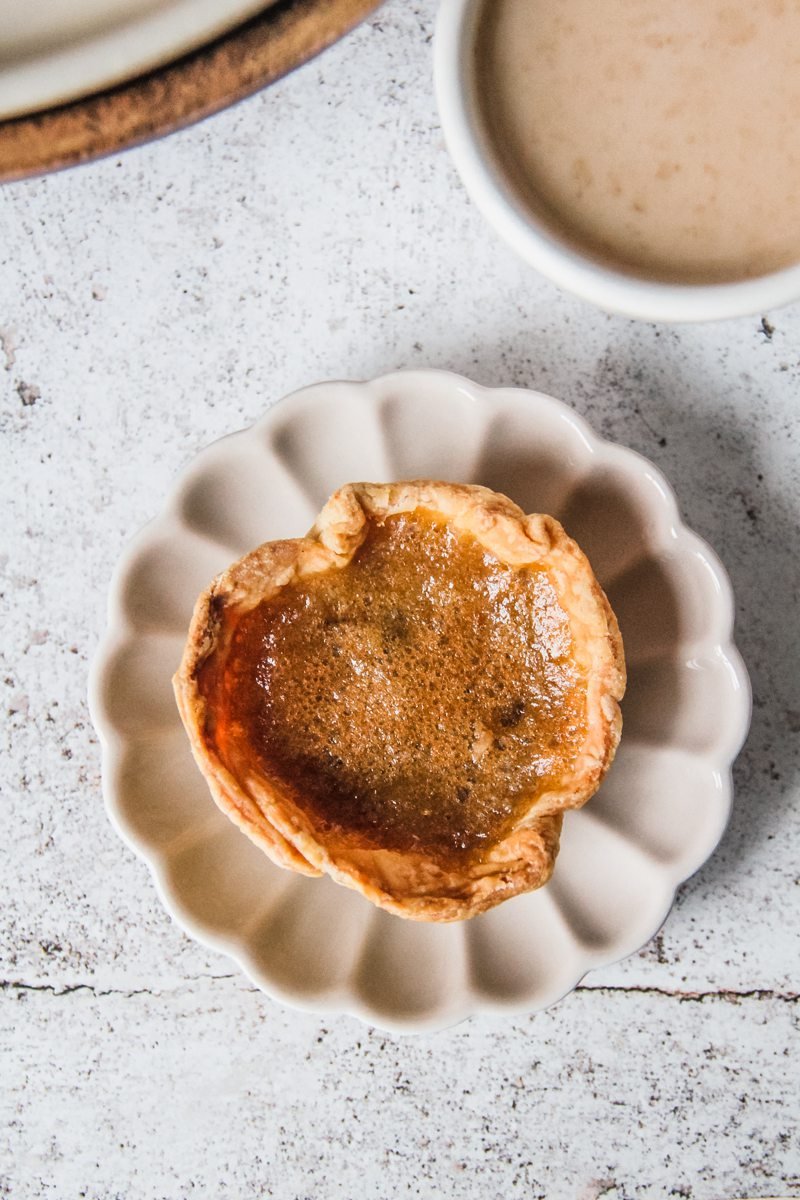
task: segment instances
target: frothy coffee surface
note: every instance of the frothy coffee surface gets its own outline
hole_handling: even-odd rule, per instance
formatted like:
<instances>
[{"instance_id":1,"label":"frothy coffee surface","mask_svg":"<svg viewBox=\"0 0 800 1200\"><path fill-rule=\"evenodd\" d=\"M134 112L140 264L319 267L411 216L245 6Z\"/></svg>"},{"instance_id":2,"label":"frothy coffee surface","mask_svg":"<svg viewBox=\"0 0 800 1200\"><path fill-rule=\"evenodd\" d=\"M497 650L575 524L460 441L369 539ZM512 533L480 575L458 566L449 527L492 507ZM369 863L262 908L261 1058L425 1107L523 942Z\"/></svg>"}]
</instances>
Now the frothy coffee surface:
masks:
<instances>
[{"instance_id":1,"label":"frothy coffee surface","mask_svg":"<svg viewBox=\"0 0 800 1200\"><path fill-rule=\"evenodd\" d=\"M800 4L795 0L667 0L487 0L476 51L487 123L504 168L523 197L562 234L599 256L640 275L683 282L722 282L759 275L800 261Z\"/></svg>"},{"instance_id":2,"label":"frothy coffee surface","mask_svg":"<svg viewBox=\"0 0 800 1200\"><path fill-rule=\"evenodd\" d=\"M223 759L247 755L328 828L342 828L361 835L365 845L443 852L480 850L502 837L518 811L523 793L548 788L571 766L585 734L586 686L572 660L572 639L568 621L546 572L506 567L471 537L456 533L430 514L419 511L374 524L350 565L303 578L239 620L223 678L214 682L215 740Z\"/></svg>"}]
</instances>

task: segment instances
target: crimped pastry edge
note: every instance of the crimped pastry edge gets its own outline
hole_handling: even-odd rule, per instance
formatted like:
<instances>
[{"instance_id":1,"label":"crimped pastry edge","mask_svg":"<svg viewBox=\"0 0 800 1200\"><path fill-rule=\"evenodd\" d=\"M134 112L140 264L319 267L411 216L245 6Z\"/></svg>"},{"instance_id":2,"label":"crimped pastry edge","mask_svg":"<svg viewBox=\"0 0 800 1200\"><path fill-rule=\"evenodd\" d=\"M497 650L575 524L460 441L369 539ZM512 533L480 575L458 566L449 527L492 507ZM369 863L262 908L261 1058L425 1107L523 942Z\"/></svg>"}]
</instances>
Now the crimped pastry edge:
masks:
<instances>
[{"instance_id":1,"label":"crimped pastry edge","mask_svg":"<svg viewBox=\"0 0 800 1200\"><path fill-rule=\"evenodd\" d=\"M384 484L354 483L343 486L328 500L306 538L265 543L220 574L196 603L183 659L173 681L178 705L196 759L220 808L279 865L308 875L328 874L336 881L359 891L374 903L402 917L428 921L453 921L471 917L517 894L542 886L552 876L564 811L582 806L594 793L614 756L621 732L620 702L625 688L624 654L617 622L584 554L554 518L541 514L527 515L507 497L480 486L418 480ZM366 536L369 521L421 508L437 513L458 531L471 534L501 561L516 568L531 565L546 569L569 619L576 652L588 679L586 737L575 768L563 787L538 796L507 836L495 844L481 861L471 856L459 871L420 852L362 848L344 834L323 839L308 815L278 785L252 773L237 779L221 761L206 733L206 703L198 685L198 671L213 655L224 661L231 624L225 617L251 610L295 579L348 564Z\"/></svg>"}]
</instances>

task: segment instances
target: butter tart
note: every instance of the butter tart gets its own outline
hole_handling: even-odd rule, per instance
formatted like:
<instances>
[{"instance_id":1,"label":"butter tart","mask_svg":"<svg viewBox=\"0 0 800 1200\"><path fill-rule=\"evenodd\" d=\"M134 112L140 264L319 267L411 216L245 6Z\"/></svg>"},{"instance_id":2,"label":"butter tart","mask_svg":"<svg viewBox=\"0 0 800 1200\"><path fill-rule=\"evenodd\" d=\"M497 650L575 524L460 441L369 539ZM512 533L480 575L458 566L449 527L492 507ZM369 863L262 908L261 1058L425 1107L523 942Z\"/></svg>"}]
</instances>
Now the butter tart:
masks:
<instances>
[{"instance_id":1,"label":"butter tart","mask_svg":"<svg viewBox=\"0 0 800 1200\"><path fill-rule=\"evenodd\" d=\"M197 602L183 659L173 683L194 754L219 806L278 864L309 875L327 874L399 916L433 922L464 919L549 880L557 854L563 811L583 805L595 792L615 753L621 730L619 703L626 683L623 650L616 619L584 555L552 516L526 514L510 500L483 487L419 480L382 485L348 484L332 495L307 537L266 543L219 575Z\"/></svg>"}]
</instances>

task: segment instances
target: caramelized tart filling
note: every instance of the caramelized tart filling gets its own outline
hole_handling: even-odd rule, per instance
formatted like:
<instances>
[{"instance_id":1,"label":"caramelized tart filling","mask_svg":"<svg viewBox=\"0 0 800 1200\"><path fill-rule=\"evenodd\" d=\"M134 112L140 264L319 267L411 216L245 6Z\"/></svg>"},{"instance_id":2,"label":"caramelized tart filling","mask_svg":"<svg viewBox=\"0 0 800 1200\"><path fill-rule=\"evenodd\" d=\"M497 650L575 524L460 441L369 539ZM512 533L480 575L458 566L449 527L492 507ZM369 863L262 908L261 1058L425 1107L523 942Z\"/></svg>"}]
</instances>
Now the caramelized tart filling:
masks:
<instances>
[{"instance_id":1,"label":"caramelized tart filling","mask_svg":"<svg viewBox=\"0 0 800 1200\"><path fill-rule=\"evenodd\" d=\"M458 534L428 512L417 510L373 525L349 565L302 578L239 619L221 677L208 672L200 681L214 716L210 734L224 763L258 769L313 816L316 826L358 836L363 845L440 854L486 849L503 837L532 796L557 785L573 763L587 726L585 685L573 661L569 623L546 572L506 567L470 535Z\"/></svg>"}]
</instances>

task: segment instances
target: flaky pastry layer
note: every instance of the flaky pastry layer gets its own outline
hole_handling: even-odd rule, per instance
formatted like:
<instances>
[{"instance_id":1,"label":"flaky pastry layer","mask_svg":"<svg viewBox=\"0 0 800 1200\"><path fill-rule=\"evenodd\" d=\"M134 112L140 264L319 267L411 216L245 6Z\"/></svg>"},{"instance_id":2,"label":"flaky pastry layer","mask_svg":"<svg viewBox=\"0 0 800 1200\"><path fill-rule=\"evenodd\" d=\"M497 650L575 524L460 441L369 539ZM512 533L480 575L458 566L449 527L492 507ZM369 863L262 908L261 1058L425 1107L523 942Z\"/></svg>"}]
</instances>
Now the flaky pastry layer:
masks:
<instances>
[{"instance_id":1,"label":"flaky pastry layer","mask_svg":"<svg viewBox=\"0 0 800 1200\"><path fill-rule=\"evenodd\" d=\"M526 514L508 498L486 488L433 481L416 481L387 484L350 483L332 495L306 538L265 543L217 577L196 604L183 659L174 680L176 698L197 761L220 808L279 865L308 875L327 874L340 883L358 890L372 902L403 917L429 921L451 921L471 917L519 893L540 887L550 878L558 850L563 812L583 805L596 790L615 753L621 730L619 704L625 689L624 654L616 620L584 554L553 517ZM238 618L274 597L290 583L349 564L366 537L371 522L418 510L434 513L456 533L471 535L503 565L546 571L569 622L575 663L586 682L586 732L570 772L545 792L532 791L529 804L521 803L513 828L481 855L441 856L425 850L401 850L364 845L363 838L318 822L278 778L259 769L255 754L251 764L223 762L213 737L213 717L199 680L203 670L223 669Z\"/></svg>"}]
</instances>

